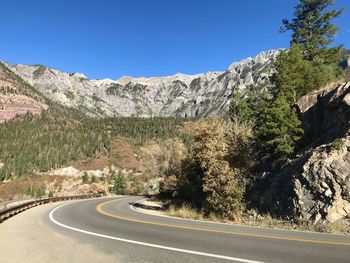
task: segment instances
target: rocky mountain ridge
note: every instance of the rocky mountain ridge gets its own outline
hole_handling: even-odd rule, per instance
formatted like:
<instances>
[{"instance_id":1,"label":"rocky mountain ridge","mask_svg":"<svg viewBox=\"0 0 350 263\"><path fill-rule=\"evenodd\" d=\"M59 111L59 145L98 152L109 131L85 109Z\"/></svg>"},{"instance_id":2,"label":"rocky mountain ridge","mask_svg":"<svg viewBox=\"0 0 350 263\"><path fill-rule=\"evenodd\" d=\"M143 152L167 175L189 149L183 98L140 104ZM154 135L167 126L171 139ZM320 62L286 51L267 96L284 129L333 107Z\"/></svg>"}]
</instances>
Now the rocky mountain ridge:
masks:
<instances>
[{"instance_id":1,"label":"rocky mountain ridge","mask_svg":"<svg viewBox=\"0 0 350 263\"><path fill-rule=\"evenodd\" d=\"M279 52L277 49L260 53L255 57L233 63L225 72L210 72L203 74L192 75L178 74L172 76L144 78L123 77L117 80L106 79L98 80L88 79L84 74L78 73L70 74L40 65L31 66L21 64L15 65L5 64L9 69L49 99L62 105L80 110L90 116L97 117L130 116L150 117L155 116L202 117L202 116L223 115L229 105L229 100L233 90L245 91L248 86L253 86L258 89L263 89L270 85L269 78L273 70L272 64Z\"/></svg>"}]
</instances>

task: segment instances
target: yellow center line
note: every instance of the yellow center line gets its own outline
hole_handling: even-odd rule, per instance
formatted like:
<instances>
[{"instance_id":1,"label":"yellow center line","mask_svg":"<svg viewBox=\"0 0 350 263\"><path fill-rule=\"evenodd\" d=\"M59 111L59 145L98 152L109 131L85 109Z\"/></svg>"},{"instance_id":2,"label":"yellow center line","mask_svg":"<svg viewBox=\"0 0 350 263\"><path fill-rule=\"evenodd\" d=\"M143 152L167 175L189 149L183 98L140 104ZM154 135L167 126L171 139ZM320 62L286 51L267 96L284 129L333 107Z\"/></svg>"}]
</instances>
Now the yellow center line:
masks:
<instances>
[{"instance_id":1,"label":"yellow center line","mask_svg":"<svg viewBox=\"0 0 350 263\"><path fill-rule=\"evenodd\" d=\"M279 240L294 241L298 242L311 243L320 244L333 245L346 246L350 246L350 243L342 242L331 241L317 240L313 240L298 238L287 237L275 236L259 234L254 234L239 232L232 231L216 230L195 227L185 226L155 222L126 217L121 216L107 212L102 208L109 203L119 201L124 199L111 200L103 202L95 207L97 212L110 217L122 220L127 221L135 222L144 224L161 226L171 228L183 229L188 230L208 232L215 233L225 234L241 236L272 239Z\"/></svg>"}]
</instances>

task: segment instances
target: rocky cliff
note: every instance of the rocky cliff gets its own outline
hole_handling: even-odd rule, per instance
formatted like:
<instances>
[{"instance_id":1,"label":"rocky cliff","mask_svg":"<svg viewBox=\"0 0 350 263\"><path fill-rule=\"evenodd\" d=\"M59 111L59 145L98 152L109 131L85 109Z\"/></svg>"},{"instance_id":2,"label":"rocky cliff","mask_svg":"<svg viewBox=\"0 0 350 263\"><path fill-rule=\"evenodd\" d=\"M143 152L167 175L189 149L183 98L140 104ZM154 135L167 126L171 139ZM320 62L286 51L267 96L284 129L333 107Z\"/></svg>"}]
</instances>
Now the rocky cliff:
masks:
<instances>
[{"instance_id":1,"label":"rocky cliff","mask_svg":"<svg viewBox=\"0 0 350 263\"><path fill-rule=\"evenodd\" d=\"M222 115L228 107L231 94L233 89L244 91L248 85L261 89L270 85L269 78L273 70L272 64L279 51L271 50L259 54L253 58L248 58L242 61L234 63L224 72L210 72L203 74L192 75L178 74L171 76L163 77L141 78L123 77L117 80L106 79L98 80L91 80L81 73L67 74L54 69L39 65L32 66L19 64L14 66L7 64L9 68L46 97L62 105L78 109L92 116L100 117L111 116L141 116L145 117L156 116L168 116L197 117L215 115Z\"/></svg>"},{"instance_id":2,"label":"rocky cliff","mask_svg":"<svg viewBox=\"0 0 350 263\"><path fill-rule=\"evenodd\" d=\"M283 168L268 175L262 181L262 190L257 198L260 208L278 215L300 218L314 221L325 220L333 222L350 214L350 95L350 82L340 83L307 95L301 98L296 105L299 111L307 135L304 143L305 147L295 159L289 161Z\"/></svg>"}]
</instances>

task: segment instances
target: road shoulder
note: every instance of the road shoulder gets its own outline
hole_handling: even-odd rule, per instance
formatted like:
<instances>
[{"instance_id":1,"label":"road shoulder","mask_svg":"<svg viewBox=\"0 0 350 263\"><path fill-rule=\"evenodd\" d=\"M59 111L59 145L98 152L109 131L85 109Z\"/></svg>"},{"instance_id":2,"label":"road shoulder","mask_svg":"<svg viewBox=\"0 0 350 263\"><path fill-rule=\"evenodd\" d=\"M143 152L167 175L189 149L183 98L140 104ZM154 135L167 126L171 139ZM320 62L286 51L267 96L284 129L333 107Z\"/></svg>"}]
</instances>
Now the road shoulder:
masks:
<instances>
[{"instance_id":1,"label":"road shoulder","mask_svg":"<svg viewBox=\"0 0 350 263\"><path fill-rule=\"evenodd\" d=\"M30 209L0 224L0 262L5 263L13 263L34 262L36 263L59 262L63 263L68 262L117 262L116 259L100 250L97 250L95 246L82 243L77 240L63 234L56 230L48 224L48 214L52 209L61 203L53 203L40 206Z\"/></svg>"}]
</instances>

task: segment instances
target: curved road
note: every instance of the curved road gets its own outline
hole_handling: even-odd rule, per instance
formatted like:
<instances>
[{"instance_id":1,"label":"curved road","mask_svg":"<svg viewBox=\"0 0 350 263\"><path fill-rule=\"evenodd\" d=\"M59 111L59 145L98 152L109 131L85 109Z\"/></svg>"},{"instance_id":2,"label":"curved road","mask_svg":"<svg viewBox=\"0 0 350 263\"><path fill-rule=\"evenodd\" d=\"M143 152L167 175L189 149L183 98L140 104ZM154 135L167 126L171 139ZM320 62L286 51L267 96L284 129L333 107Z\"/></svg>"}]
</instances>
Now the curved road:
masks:
<instances>
[{"instance_id":1,"label":"curved road","mask_svg":"<svg viewBox=\"0 0 350 263\"><path fill-rule=\"evenodd\" d=\"M249 263L262 262L306 262L310 263L331 262L350 262L350 236L333 235L281 230L210 223L157 216L136 212L131 205L142 198L138 197L128 197L126 198L111 198L87 200L68 203L58 206L49 213L49 223L55 230L94 246L108 254L118 257L117 262L245 262Z\"/></svg>"}]
</instances>

